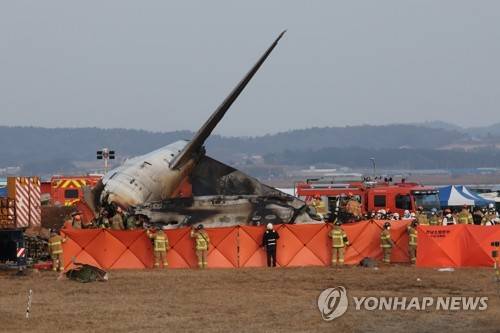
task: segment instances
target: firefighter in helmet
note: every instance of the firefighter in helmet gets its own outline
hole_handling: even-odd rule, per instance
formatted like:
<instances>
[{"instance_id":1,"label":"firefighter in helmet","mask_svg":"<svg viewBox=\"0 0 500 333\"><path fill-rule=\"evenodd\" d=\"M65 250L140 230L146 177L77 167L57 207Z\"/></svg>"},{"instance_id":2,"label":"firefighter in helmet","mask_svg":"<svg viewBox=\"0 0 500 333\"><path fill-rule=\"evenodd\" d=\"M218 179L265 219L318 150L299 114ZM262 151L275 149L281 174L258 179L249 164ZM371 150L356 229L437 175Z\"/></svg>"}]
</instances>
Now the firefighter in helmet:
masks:
<instances>
[{"instance_id":1,"label":"firefighter in helmet","mask_svg":"<svg viewBox=\"0 0 500 333\"><path fill-rule=\"evenodd\" d=\"M473 224L473 217L469 210L467 205L465 205L461 208L463 209L456 215L458 225L459 224Z\"/></svg>"},{"instance_id":2,"label":"firefighter in helmet","mask_svg":"<svg viewBox=\"0 0 500 333\"><path fill-rule=\"evenodd\" d=\"M390 231L391 225L389 222L385 222L383 226L383 229L380 236L381 246L383 253L383 262L386 263L390 263L392 249L394 245L394 243L392 239L391 238Z\"/></svg>"},{"instance_id":3,"label":"firefighter in helmet","mask_svg":"<svg viewBox=\"0 0 500 333\"><path fill-rule=\"evenodd\" d=\"M203 225L199 224L195 230L194 225L191 231L190 236L195 239L195 248L198 261L198 268L206 268L208 264L207 258L210 241L208 234L205 230Z\"/></svg>"},{"instance_id":4,"label":"firefighter in helmet","mask_svg":"<svg viewBox=\"0 0 500 333\"><path fill-rule=\"evenodd\" d=\"M419 206L417 209L416 216L415 216L417 221L419 225L429 225L429 221L427 215L424 210L422 206Z\"/></svg>"},{"instance_id":5,"label":"firefighter in helmet","mask_svg":"<svg viewBox=\"0 0 500 333\"><path fill-rule=\"evenodd\" d=\"M348 195L348 199L347 203L345 207L346 212L352 216L354 220L358 220L361 216L361 205L356 199L353 193L349 192Z\"/></svg>"},{"instance_id":6,"label":"firefighter in helmet","mask_svg":"<svg viewBox=\"0 0 500 333\"><path fill-rule=\"evenodd\" d=\"M326 207L320 195L315 195L312 201L311 205L315 210L317 215L322 219L324 218L327 212Z\"/></svg>"},{"instance_id":7,"label":"firefighter in helmet","mask_svg":"<svg viewBox=\"0 0 500 333\"><path fill-rule=\"evenodd\" d=\"M418 243L417 228L419 224L418 220L413 220L407 229L409 239L408 246L408 251L410 260L412 264L415 264L416 260L417 245Z\"/></svg>"},{"instance_id":8,"label":"firefighter in helmet","mask_svg":"<svg viewBox=\"0 0 500 333\"><path fill-rule=\"evenodd\" d=\"M329 236L332 240L332 255L331 264L333 268L337 264L342 265L344 264L344 259L345 251L346 247L350 245L347 235L341 226L341 222L337 221L332 229L329 233Z\"/></svg>"},{"instance_id":9,"label":"firefighter in helmet","mask_svg":"<svg viewBox=\"0 0 500 333\"><path fill-rule=\"evenodd\" d=\"M52 261L52 271L64 271L63 249L62 244L67 240L59 235L56 230L52 229L51 232L51 236L48 242L49 253L51 257Z\"/></svg>"},{"instance_id":10,"label":"firefighter in helmet","mask_svg":"<svg viewBox=\"0 0 500 333\"><path fill-rule=\"evenodd\" d=\"M455 217L452 214L451 209L447 208L444 212L444 216L442 221L442 225L445 226L449 225L453 225L457 224Z\"/></svg>"},{"instance_id":11,"label":"firefighter in helmet","mask_svg":"<svg viewBox=\"0 0 500 333\"><path fill-rule=\"evenodd\" d=\"M437 214L437 210L436 208L432 208L431 213L431 215L429 219L429 224L432 226L436 226L440 224L439 218Z\"/></svg>"},{"instance_id":12,"label":"firefighter in helmet","mask_svg":"<svg viewBox=\"0 0 500 333\"><path fill-rule=\"evenodd\" d=\"M165 226L162 229L156 230L153 232L148 229L147 232L148 237L153 240L154 268L160 268L160 265L163 264L163 268L167 268L168 266L167 256L167 252L170 248L168 238L164 231Z\"/></svg>"}]
</instances>

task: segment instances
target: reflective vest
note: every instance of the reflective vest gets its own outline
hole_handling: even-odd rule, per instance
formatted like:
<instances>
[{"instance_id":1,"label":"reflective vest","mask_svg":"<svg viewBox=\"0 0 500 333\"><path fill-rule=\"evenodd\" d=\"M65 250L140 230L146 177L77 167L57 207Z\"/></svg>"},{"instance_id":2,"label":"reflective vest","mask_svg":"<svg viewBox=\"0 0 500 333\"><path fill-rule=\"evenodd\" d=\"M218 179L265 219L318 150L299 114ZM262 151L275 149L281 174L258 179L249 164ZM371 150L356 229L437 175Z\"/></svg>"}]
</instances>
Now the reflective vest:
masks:
<instances>
[{"instance_id":1,"label":"reflective vest","mask_svg":"<svg viewBox=\"0 0 500 333\"><path fill-rule=\"evenodd\" d=\"M429 224L435 226L435 225L439 225L439 219L437 215L431 215L430 219L429 220Z\"/></svg>"},{"instance_id":2,"label":"reflective vest","mask_svg":"<svg viewBox=\"0 0 500 333\"><path fill-rule=\"evenodd\" d=\"M315 199L312 203L312 206L317 210L315 211L319 214L324 214L328 211L326 211L326 207L324 203L319 199Z\"/></svg>"},{"instance_id":3,"label":"reflective vest","mask_svg":"<svg viewBox=\"0 0 500 333\"><path fill-rule=\"evenodd\" d=\"M206 232L204 231L197 231L192 234L193 235L191 236L195 238L196 246L195 244L196 250L208 250L209 240L209 238Z\"/></svg>"},{"instance_id":4,"label":"reflective vest","mask_svg":"<svg viewBox=\"0 0 500 333\"><path fill-rule=\"evenodd\" d=\"M61 254L63 253L62 244L64 240L63 239L60 235L55 235L49 239L48 246L49 244L49 250L50 254Z\"/></svg>"},{"instance_id":5,"label":"reflective vest","mask_svg":"<svg viewBox=\"0 0 500 333\"><path fill-rule=\"evenodd\" d=\"M330 236L332 239L332 247L335 248L342 248L350 244L349 243L346 233L343 230L339 228L340 229L334 229L330 231Z\"/></svg>"},{"instance_id":6,"label":"reflective vest","mask_svg":"<svg viewBox=\"0 0 500 333\"><path fill-rule=\"evenodd\" d=\"M496 214L488 212L488 213L483 216L481 223L483 225L487 225L485 224L490 223L496 219Z\"/></svg>"},{"instance_id":7,"label":"reflective vest","mask_svg":"<svg viewBox=\"0 0 500 333\"><path fill-rule=\"evenodd\" d=\"M429 221L426 214L422 212L423 213L418 213L416 217L419 224L422 225L429 225Z\"/></svg>"},{"instance_id":8,"label":"reflective vest","mask_svg":"<svg viewBox=\"0 0 500 333\"><path fill-rule=\"evenodd\" d=\"M346 207L346 212L351 214L355 216L360 216L361 214L361 207L359 202L355 200L352 199L348 201Z\"/></svg>"},{"instance_id":9,"label":"reflective vest","mask_svg":"<svg viewBox=\"0 0 500 333\"><path fill-rule=\"evenodd\" d=\"M457 216L457 222L460 224L468 224L472 222L470 218L469 217L470 214L466 211L461 211Z\"/></svg>"},{"instance_id":10,"label":"reflective vest","mask_svg":"<svg viewBox=\"0 0 500 333\"><path fill-rule=\"evenodd\" d=\"M409 243L407 243L411 246L417 246L417 242L418 238L417 233L417 229L410 226L408 227Z\"/></svg>"},{"instance_id":11,"label":"reflective vest","mask_svg":"<svg viewBox=\"0 0 500 333\"><path fill-rule=\"evenodd\" d=\"M392 248L392 243L390 233L390 231L386 229L385 228L382 232L380 237L381 241L381 247L384 248Z\"/></svg>"},{"instance_id":12,"label":"reflective vest","mask_svg":"<svg viewBox=\"0 0 500 333\"><path fill-rule=\"evenodd\" d=\"M161 252L165 252L167 248L168 244L168 240L165 235L164 232L160 231L156 233L154 237L154 251Z\"/></svg>"}]
</instances>

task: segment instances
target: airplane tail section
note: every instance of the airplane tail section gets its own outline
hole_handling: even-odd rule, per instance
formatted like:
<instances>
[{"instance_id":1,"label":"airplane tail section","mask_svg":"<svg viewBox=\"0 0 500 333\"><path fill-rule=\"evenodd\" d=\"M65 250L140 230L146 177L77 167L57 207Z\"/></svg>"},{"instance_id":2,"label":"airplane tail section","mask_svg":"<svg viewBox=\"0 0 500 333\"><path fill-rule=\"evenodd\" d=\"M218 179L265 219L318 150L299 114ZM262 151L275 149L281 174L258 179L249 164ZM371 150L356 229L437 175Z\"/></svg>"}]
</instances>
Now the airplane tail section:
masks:
<instances>
[{"instance_id":1,"label":"airplane tail section","mask_svg":"<svg viewBox=\"0 0 500 333\"><path fill-rule=\"evenodd\" d=\"M251 69L225 99L217 109L213 113L210 117L198 131L194 137L174 159L170 163L170 168L177 168L182 165L194 155L203 145L206 140L220 121L224 116L226 112L244 89L261 66L273 50L286 31L286 30L281 33Z\"/></svg>"}]
</instances>

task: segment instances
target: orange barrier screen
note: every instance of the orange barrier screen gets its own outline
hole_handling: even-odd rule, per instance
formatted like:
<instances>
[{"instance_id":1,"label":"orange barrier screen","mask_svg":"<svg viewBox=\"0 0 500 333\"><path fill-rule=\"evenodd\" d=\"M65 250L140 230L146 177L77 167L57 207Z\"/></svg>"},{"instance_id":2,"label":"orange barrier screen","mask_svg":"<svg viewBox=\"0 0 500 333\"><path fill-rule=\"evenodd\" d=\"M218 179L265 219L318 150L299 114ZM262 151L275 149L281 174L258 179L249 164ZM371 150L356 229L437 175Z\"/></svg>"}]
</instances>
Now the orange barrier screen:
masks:
<instances>
[{"instance_id":1,"label":"orange barrier screen","mask_svg":"<svg viewBox=\"0 0 500 333\"><path fill-rule=\"evenodd\" d=\"M422 267L465 267L492 266L494 262L490 252L494 249L491 246L491 241L500 241L500 226L453 225L455 226L438 227L440 226L430 227L431 226L419 227L418 232L417 266Z\"/></svg>"},{"instance_id":2,"label":"orange barrier screen","mask_svg":"<svg viewBox=\"0 0 500 333\"><path fill-rule=\"evenodd\" d=\"M62 229L67 240L64 244L64 255L66 268L72 268L71 257L78 262L90 264L106 269L140 269L153 268L152 245L144 230L127 231ZM266 267L266 255L261 243L265 227L243 226L223 228L207 228L211 243L208 255L208 266L213 268ZM327 266L331 261L331 242L328 236L331 226L326 224L279 225L275 227L280 235L277 252L278 265L287 267L304 266ZM379 238L384 221L365 221L343 226L352 245L346 250L346 264L357 264L365 257L380 259L382 255ZM166 231L170 246L167 256L170 268L195 268L197 264L193 241L190 236L190 228L183 228ZM392 258L393 262L408 262L406 233L407 221L392 222L392 237L396 244Z\"/></svg>"},{"instance_id":3,"label":"orange barrier screen","mask_svg":"<svg viewBox=\"0 0 500 333\"><path fill-rule=\"evenodd\" d=\"M151 240L147 237L145 231L80 230L64 229L63 233L67 240L64 244L64 253L66 268L72 268L71 258L75 258L77 262L87 263L106 269L137 269L152 268L153 264ZM495 240L500 240L500 227L490 227L458 225L457 226L437 227L426 226L418 228L419 243L417 257L417 266L432 267L491 266L493 262L490 243ZM211 242L208 257L208 266L214 268L266 267L266 255L261 243L265 227L243 226L207 229ZM277 261L279 266L287 267L306 266L328 266L331 261L331 241L328 236L331 226L327 224L302 224L300 225L280 225L275 227L281 237L277 243ZM365 256L381 260L380 235L385 221L364 221L343 226L351 244L345 251L345 264L358 264ZM197 264L193 241L190 236L190 228L183 228L166 231L170 246L167 257L171 268L195 268ZM391 261L397 263L409 263L408 252L407 221L391 221L391 236L395 244L392 253Z\"/></svg>"}]
</instances>

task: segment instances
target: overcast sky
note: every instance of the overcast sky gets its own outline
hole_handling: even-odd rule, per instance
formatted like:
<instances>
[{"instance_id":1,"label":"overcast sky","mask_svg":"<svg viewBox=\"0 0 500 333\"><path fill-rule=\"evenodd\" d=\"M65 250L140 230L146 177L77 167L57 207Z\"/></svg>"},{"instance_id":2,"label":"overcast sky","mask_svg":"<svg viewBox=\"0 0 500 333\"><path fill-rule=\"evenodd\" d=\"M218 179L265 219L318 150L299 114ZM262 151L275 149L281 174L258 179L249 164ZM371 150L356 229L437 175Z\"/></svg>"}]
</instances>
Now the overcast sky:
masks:
<instances>
[{"instance_id":1,"label":"overcast sky","mask_svg":"<svg viewBox=\"0 0 500 333\"><path fill-rule=\"evenodd\" d=\"M289 1L254 0L250 1L92 1L18 1L2 1L0 8L0 124L54 127L119 127L166 131L181 129L195 130L199 127L283 28L289 31L215 131L225 135L254 135L315 126L334 126L443 120L462 125L482 125L500 121L500 1L423 0L415 1Z\"/></svg>"}]
</instances>

